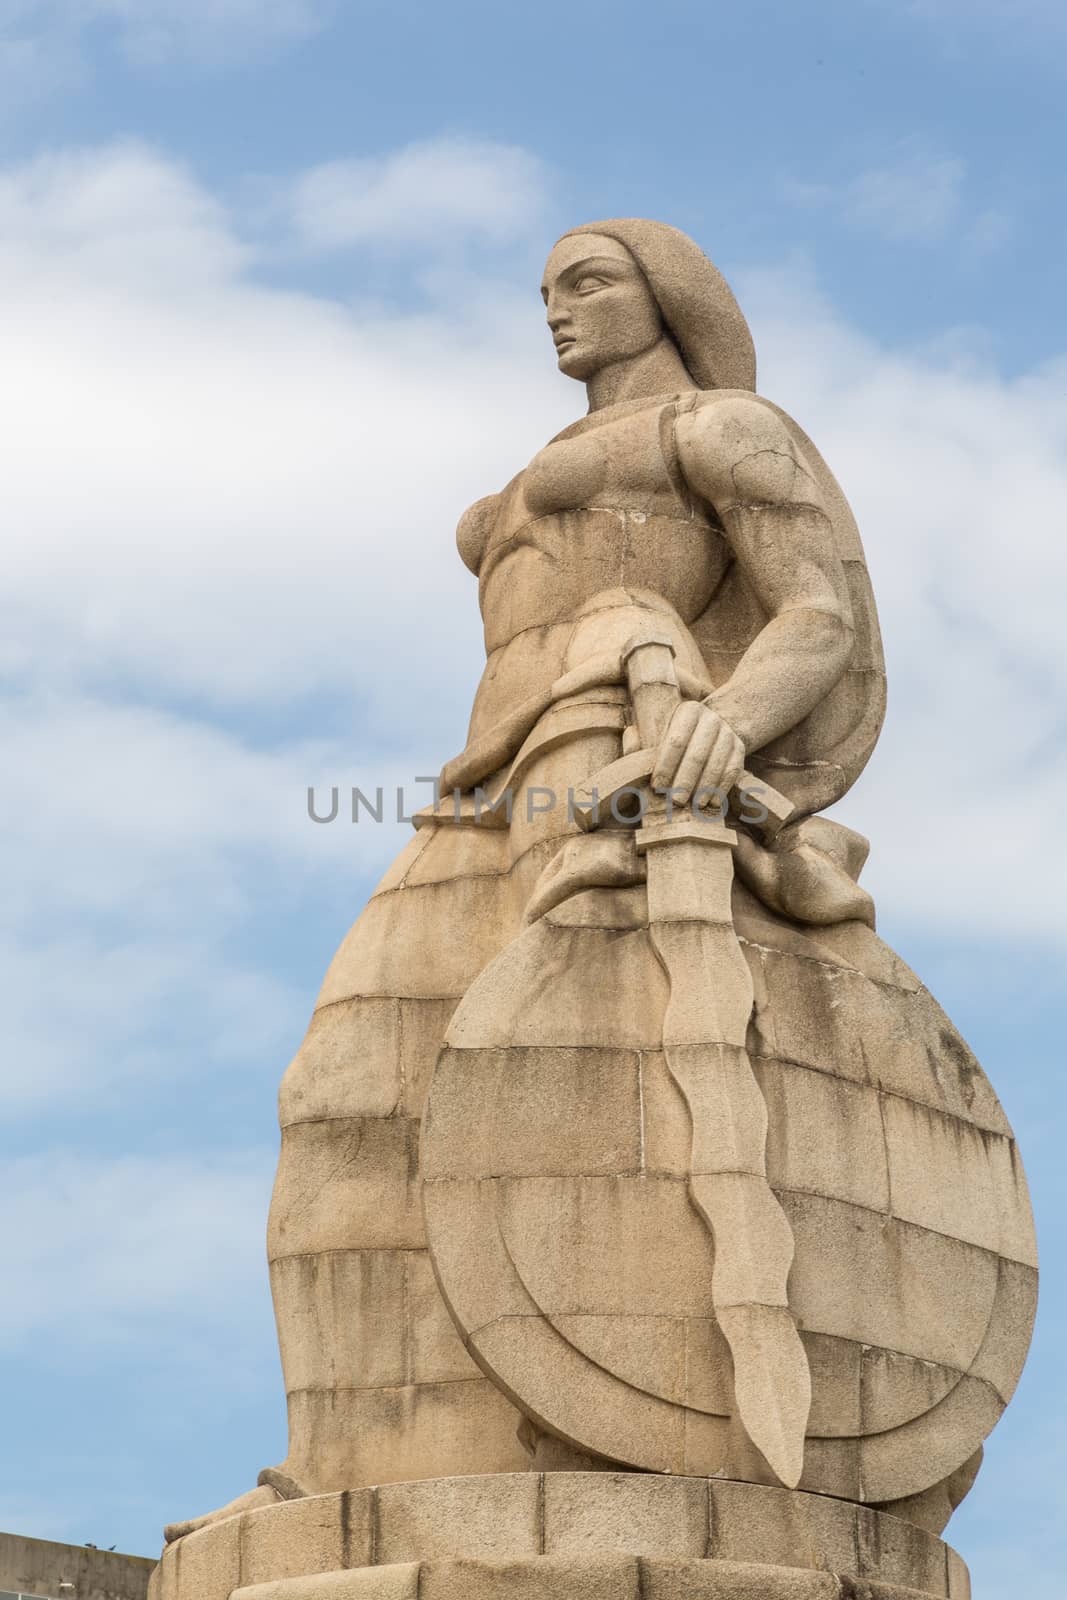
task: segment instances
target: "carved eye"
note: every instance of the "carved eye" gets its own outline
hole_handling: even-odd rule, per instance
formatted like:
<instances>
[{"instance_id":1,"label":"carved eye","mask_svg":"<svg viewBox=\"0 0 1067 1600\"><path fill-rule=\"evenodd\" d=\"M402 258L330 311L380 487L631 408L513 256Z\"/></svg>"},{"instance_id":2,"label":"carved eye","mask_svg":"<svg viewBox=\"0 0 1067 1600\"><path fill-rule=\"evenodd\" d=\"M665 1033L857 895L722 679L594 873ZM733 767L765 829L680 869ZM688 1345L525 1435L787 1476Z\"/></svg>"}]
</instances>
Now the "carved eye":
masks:
<instances>
[{"instance_id":1,"label":"carved eye","mask_svg":"<svg viewBox=\"0 0 1067 1600\"><path fill-rule=\"evenodd\" d=\"M579 294L587 294L594 293L599 289L607 286L607 282L604 278L591 275L584 275L574 284L575 292Z\"/></svg>"}]
</instances>

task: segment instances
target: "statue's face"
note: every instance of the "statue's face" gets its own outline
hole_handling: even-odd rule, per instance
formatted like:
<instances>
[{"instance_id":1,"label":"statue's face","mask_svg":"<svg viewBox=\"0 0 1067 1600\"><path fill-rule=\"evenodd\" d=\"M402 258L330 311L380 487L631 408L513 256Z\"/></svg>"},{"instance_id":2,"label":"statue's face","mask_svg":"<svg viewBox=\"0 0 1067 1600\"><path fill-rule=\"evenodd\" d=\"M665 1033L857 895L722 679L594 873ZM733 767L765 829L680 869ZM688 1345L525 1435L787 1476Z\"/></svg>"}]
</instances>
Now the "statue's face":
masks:
<instances>
[{"instance_id":1,"label":"statue's face","mask_svg":"<svg viewBox=\"0 0 1067 1600\"><path fill-rule=\"evenodd\" d=\"M638 355L655 345L663 334L661 313L647 282L629 251L618 240L594 234L577 234L560 240L549 256L542 285L548 321L558 355L559 369L568 376L586 382L604 367Z\"/></svg>"}]
</instances>

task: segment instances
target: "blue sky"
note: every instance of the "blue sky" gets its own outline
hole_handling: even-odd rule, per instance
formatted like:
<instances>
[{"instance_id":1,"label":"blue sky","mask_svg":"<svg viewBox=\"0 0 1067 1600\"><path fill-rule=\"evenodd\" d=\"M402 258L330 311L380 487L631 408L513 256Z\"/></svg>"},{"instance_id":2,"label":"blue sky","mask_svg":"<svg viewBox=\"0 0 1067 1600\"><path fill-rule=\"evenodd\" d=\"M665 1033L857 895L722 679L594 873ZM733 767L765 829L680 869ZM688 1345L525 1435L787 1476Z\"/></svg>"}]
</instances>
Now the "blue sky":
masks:
<instances>
[{"instance_id":1,"label":"blue sky","mask_svg":"<svg viewBox=\"0 0 1067 1600\"><path fill-rule=\"evenodd\" d=\"M555 372L536 289L544 253L564 226L601 215L654 215L691 231L730 276L755 327L764 392L796 414L834 465L860 517L887 634L892 708L880 749L841 813L868 834L882 930L930 984L984 1061L1024 1144L1043 1244L1044 1297L1032 1362L951 1537L971 1563L977 1600L1063 1593L1064 1100L1059 1046L1067 883L1058 822L1067 801L1064 508L1067 503L1064 138L1067 19L1044 0L824 0L821 4L502 5L227 0L0 0L0 415L3 421L0 742L4 755L0 994L4 1003L0 1343L5 1381L0 1527L152 1553L163 1522L227 1500L284 1453L284 1418L263 1254L278 1077L299 1041L328 959L406 830L307 822L306 785L408 783L459 748L480 659L475 595L451 541L458 512L512 474L582 401Z\"/></svg>"}]
</instances>

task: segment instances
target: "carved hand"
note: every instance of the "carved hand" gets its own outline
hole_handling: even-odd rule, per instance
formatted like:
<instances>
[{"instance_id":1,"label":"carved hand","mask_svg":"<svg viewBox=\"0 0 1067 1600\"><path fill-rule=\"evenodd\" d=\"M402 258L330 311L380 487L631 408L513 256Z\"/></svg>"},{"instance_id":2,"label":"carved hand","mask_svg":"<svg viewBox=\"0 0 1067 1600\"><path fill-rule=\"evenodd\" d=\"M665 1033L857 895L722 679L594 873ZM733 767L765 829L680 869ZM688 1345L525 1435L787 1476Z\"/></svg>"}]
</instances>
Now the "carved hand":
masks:
<instances>
[{"instance_id":1,"label":"carved hand","mask_svg":"<svg viewBox=\"0 0 1067 1600\"><path fill-rule=\"evenodd\" d=\"M658 750L652 781L655 790L672 790L675 801L685 805L700 789L718 789L724 796L738 780L745 766L746 751L740 737L721 715L705 703L686 699L674 711Z\"/></svg>"}]
</instances>

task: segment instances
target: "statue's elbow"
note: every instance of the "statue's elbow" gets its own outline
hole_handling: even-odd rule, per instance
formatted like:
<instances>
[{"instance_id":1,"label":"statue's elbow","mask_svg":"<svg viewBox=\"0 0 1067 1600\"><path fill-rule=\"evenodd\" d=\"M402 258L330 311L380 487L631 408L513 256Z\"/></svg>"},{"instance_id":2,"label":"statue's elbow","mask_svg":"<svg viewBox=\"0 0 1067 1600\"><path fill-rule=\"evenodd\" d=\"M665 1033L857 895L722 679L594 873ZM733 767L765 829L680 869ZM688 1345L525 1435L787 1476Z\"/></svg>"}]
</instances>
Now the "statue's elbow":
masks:
<instances>
[{"instance_id":1,"label":"statue's elbow","mask_svg":"<svg viewBox=\"0 0 1067 1600\"><path fill-rule=\"evenodd\" d=\"M819 666L819 675L826 690L832 688L850 665L854 654L855 634L850 612L844 605L829 604L802 608L793 613L793 625L802 637L804 653Z\"/></svg>"}]
</instances>

